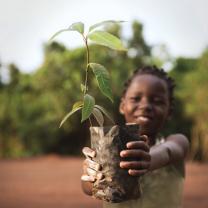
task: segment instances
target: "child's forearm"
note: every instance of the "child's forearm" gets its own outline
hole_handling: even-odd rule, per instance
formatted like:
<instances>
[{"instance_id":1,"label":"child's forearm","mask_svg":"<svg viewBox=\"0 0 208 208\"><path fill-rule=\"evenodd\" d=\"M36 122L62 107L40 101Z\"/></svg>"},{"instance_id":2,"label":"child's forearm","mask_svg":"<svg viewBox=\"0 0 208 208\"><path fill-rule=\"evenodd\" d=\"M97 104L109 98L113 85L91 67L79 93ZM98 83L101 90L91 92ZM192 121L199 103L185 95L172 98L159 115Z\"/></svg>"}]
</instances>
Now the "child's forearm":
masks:
<instances>
[{"instance_id":1,"label":"child's forearm","mask_svg":"<svg viewBox=\"0 0 208 208\"><path fill-rule=\"evenodd\" d=\"M180 134L177 134L167 137L166 142L163 143L159 145L154 146L150 149L151 161L150 170L154 170L162 167L167 165L168 164L174 164L185 159L189 147L189 143L188 140L184 135Z\"/></svg>"},{"instance_id":2,"label":"child's forearm","mask_svg":"<svg viewBox=\"0 0 208 208\"><path fill-rule=\"evenodd\" d=\"M150 169L151 171L162 167L167 165L168 164L170 159L169 157L168 148L167 150L166 146L162 145L158 145L153 147L150 149L151 160Z\"/></svg>"}]
</instances>

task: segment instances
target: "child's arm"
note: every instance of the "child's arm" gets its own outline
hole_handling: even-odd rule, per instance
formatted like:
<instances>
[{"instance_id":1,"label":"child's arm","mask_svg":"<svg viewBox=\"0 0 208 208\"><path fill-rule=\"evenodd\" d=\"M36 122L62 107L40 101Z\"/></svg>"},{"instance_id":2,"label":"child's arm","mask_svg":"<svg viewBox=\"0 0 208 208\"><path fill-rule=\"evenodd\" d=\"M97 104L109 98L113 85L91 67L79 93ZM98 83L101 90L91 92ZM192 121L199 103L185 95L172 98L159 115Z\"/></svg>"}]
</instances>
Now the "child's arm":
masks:
<instances>
[{"instance_id":1,"label":"child's arm","mask_svg":"<svg viewBox=\"0 0 208 208\"><path fill-rule=\"evenodd\" d=\"M131 142L127 143L127 145L128 149L121 152L121 157L126 158L139 158L134 161L128 162L130 161L127 161L121 162L120 166L125 169L129 169L129 174L135 176L140 176L142 172L143 173L146 173L148 168L148 170L153 170L158 169L169 164L175 164L180 161L183 161L185 158L188 150L189 144L188 140L184 135L180 134L175 134L167 137L166 141L164 143L151 147L149 153L146 152L148 151L143 151L140 149L138 147L139 142ZM143 159L141 161L140 156L143 155Z\"/></svg>"},{"instance_id":2,"label":"child's arm","mask_svg":"<svg viewBox=\"0 0 208 208\"><path fill-rule=\"evenodd\" d=\"M127 149L120 152L121 157L126 158L135 158L135 161L121 161L120 166L122 168L128 169L129 174L133 176L140 176L145 173L149 170L153 170L158 169L169 164L175 164L179 161L183 161L185 158L188 150L189 144L188 139L184 135L180 134L175 134L167 137L166 141L164 143L154 146L149 150L149 148L145 141L141 141L131 142L127 143ZM100 167L100 165L89 159L86 159L83 166L84 172L81 178L82 184L82 188L85 193L92 196L92 184L97 178L102 176L97 174ZM96 153L91 149L86 147L82 150L86 157L90 158L94 157Z\"/></svg>"},{"instance_id":3,"label":"child's arm","mask_svg":"<svg viewBox=\"0 0 208 208\"><path fill-rule=\"evenodd\" d=\"M187 154L189 146L189 144L188 140L184 135L180 134L175 134L167 137L165 142L159 145L157 145L153 147L150 149L151 161L150 170L154 170L162 167L168 164L175 164L180 161L183 161L185 158Z\"/></svg>"}]
</instances>

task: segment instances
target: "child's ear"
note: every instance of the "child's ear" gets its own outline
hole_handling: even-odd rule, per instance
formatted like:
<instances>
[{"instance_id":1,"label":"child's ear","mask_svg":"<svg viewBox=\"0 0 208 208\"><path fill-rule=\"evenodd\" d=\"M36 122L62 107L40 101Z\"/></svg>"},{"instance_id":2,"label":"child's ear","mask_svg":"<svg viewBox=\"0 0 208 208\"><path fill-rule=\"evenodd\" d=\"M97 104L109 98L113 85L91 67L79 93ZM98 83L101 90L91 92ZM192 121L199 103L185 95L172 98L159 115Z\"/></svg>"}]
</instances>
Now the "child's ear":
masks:
<instances>
[{"instance_id":1,"label":"child's ear","mask_svg":"<svg viewBox=\"0 0 208 208\"><path fill-rule=\"evenodd\" d=\"M122 97L119 107L119 111L123 116L124 112L124 101Z\"/></svg>"}]
</instances>

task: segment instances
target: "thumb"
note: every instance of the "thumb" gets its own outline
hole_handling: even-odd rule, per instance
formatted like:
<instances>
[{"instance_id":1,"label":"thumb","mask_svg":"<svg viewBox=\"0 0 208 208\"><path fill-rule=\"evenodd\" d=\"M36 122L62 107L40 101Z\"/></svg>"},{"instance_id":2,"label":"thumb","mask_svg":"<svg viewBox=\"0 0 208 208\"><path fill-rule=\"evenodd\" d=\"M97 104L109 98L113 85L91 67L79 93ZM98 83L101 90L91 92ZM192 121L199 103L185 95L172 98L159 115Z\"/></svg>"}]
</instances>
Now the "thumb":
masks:
<instances>
[{"instance_id":1,"label":"thumb","mask_svg":"<svg viewBox=\"0 0 208 208\"><path fill-rule=\"evenodd\" d=\"M83 154L88 158L88 157L93 158L96 156L96 151L95 151L92 149L88 147L84 147L82 150Z\"/></svg>"}]
</instances>

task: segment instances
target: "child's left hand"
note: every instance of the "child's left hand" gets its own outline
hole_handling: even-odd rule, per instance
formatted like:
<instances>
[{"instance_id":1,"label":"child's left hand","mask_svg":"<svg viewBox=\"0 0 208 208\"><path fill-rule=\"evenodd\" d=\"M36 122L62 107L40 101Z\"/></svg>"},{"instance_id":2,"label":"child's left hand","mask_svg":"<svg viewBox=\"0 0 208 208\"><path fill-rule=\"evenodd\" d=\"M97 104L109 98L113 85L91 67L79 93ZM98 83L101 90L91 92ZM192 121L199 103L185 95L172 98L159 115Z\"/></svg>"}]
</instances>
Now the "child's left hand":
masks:
<instances>
[{"instance_id":1,"label":"child's left hand","mask_svg":"<svg viewBox=\"0 0 208 208\"><path fill-rule=\"evenodd\" d=\"M121 161L120 163L120 167L128 170L129 175L136 176L140 176L144 174L149 170L151 161L151 157L149 153L150 148L147 142L147 138L148 139L146 135L142 135L144 136L140 136L141 141L136 141L128 142L126 146L127 146L127 149L126 150L122 150L120 153L121 158L136 158L135 160L129 161Z\"/></svg>"}]
</instances>

